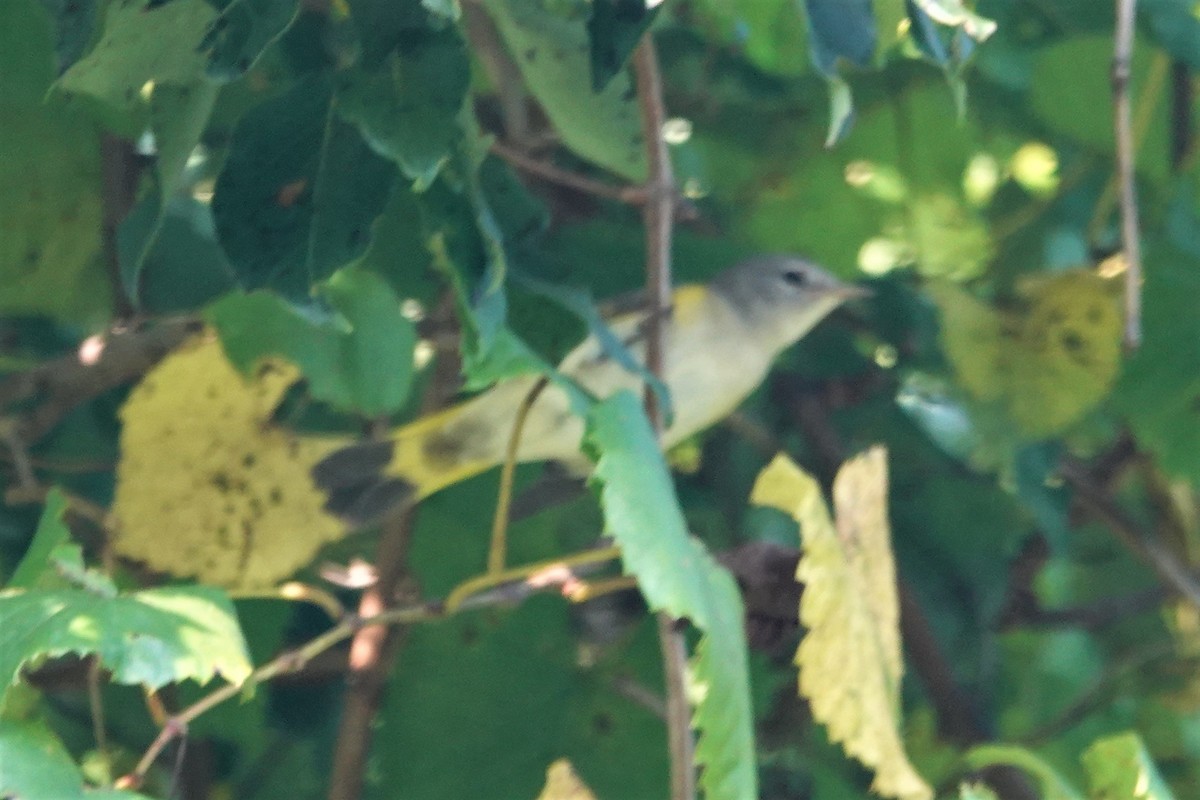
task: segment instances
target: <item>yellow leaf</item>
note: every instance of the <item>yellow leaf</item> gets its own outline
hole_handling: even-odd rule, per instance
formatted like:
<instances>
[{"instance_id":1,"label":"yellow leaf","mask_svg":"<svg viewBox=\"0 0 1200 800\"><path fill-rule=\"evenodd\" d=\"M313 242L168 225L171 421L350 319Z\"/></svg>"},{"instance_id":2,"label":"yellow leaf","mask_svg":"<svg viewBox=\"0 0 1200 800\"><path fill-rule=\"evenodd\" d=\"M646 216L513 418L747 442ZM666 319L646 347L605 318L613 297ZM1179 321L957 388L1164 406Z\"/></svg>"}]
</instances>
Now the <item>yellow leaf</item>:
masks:
<instances>
[{"instance_id":1,"label":"yellow leaf","mask_svg":"<svg viewBox=\"0 0 1200 800\"><path fill-rule=\"evenodd\" d=\"M201 334L165 359L143 378L122 408L121 457L114 509L117 527L114 545L118 553L175 576L192 576L209 583L238 588L261 587L279 581L310 561L320 546L342 535L343 527L322 509L323 497L312 484L307 471L318 459L345 443L297 437L270 424L272 412L299 372L284 362L270 361L260 364L252 381L245 379L229 365L215 336Z\"/></svg>"},{"instance_id":2,"label":"yellow leaf","mask_svg":"<svg viewBox=\"0 0 1200 800\"><path fill-rule=\"evenodd\" d=\"M963 386L978 400L997 403L1025 436L1039 438L1058 433L1079 419L1107 395L1120 365L1120 313L1109 283L1091 271L1081 270L1039 279L1021 290L1027 306L1018 312L1001 313L951 284L930 285L927 290L942 314L941 343Z\"/></svg>"},{"instance_id":3,"label":"yellow leaf","mask_svg":"<svg viewBox=\"0 0 1200 800\"><path fill-rule=\"evenodd\" d=\"M558 759L548 768L546 784L536 800L596 800L595 795L578 776L570 762L566 759Z\"/></svg>"},{"instance_id":4,"label":"yellow leaf","mask_svg":"<svg viewBox=\"0 0 1200 800\"><path fill-rule=\"evenodd\" d=\"M902 800L931 800L933 792L909 761L900 734L899 688L902 671L898 605L886 505L886 452L877 446L843 466L833 484L837 526L831 520L816 481L784 456L777 457L759 476L751 498L754 504L774 507L794 517L801 525L803 551L796 575L804 587L800 605L800 621L807 631L796 654L800 693L809 700L814 717L827 727L831 740L840 743L847 753L875 771L874 792Z\"/></svg>"}]
</instances>

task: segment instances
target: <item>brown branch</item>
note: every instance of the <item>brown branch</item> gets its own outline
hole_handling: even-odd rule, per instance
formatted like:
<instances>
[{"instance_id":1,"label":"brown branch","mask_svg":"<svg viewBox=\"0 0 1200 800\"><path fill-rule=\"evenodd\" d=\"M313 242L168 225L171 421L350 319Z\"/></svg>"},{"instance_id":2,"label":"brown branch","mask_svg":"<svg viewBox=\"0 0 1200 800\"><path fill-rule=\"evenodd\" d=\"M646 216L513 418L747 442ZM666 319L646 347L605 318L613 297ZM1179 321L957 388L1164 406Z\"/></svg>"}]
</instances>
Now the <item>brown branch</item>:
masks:
<instances>
[{"instance_id":1,"label":"brown branch","mask_svg":"<svg viewBox=\"0 0 1200 800\"><path fill-rule=\"evenodd\" d=\"M577 190L583 193L632 205L641 205L647 196L644 188L635 186L616 186L589 178L560 168L550 163L533 158L520 150L497 140L492 142L490 150L511 165L521 170L538 176L553 183Z\"/></svg>"},{"instance_id":2,"label":"brown branch","mask_svg":"<svg viewBox=\"0 0 1200 800\"><path fill-rule=\"evenodd\" d=\"M405 638L405 629L372 624L356 631L351 644L347 688L332 761L328 797L332 800L357 800L362 794L366 773L366 764L374 729L374 722L382 702L383 692L397 654ZM357 615L363 618L383 613L394 604L410 580L407 571L408 553L417 506L394 511L384 519L374 562L378 580L363 593ZM445 403L457 379L458 365L456 359L444 357L438 360L435 373L422 401L422 414L430 413ZM441 304L441 312L449 312L451 298L445 297Z\"/></svg>"},{"instance_id":3,"label":"brown branch","mask_svg":"<svg viewBox=\"0 0 1200 800\"><path fill-rule=\"evenodd\" d=\"M1076 498L1096 519L1102 523L1132 552L1150 566L1164 584L1200 609L1200 581L1161 540L1135 523L1095 482L1084 465L1073 459L1066 459L1059 469L1062 477L1073 488Z\"/></svg>"},{"instance_id":4,"label":"brown branch","mask_svg":"<svg viewBox=\"0 0 1200 800\"><path fill-rule=\"evenodd\" d=\"M646 323L646 367L661 381L664 369L664 318L671 306L671 253L676 197L670 156L662 132L666 118L662 95L662 82L652 34L646 33L633 55L637 94L648 163L648 177L643 217L646 230L646 292L651 303ZM691 715L686 691L687 648L683 633L669 615L659 612L657 621L664 667L672 800L690 800L696 797L695 744L691 729ZM663 421L656 394L648 386L644 395L647 415L657 434L661 436Z\"/></svg>"},{"instance_id":5,"label":"brown branch","mask_svg":"<svg viewBox=\"0 0 1200 800\"><path fill-rule=\"evenodd\" d=\"M102 393L140 377L189 335L202 329L198 318L184 317L161 321L136 330L110 332L98 345L95 355L82 352L62 357L0 380L0 410L21 403L33 403L31 411L15 414L15 436L26 446L34 443L49 431L71 410Z\"/></svg>"},{"instance_id":6,"label":"brown branch","mask_svg":"<svg viewBox=\"0 0 1200 800\"><path fill-rule=\"evenodd\" d=\"M1137 201L1135 183L1135 151L1131 102L1129 87L1133 49L1136 0L1117 0L1116 7L1117 17L1111 79L1114 98L1114 123L1117 169L1120 186L1121 229L1127 265L1125 276L1125 317L1124 342L1127 349L1134 349L1139 345L1141 337L1141 294L1142 272Z\"/></svg>"}]
</instances>

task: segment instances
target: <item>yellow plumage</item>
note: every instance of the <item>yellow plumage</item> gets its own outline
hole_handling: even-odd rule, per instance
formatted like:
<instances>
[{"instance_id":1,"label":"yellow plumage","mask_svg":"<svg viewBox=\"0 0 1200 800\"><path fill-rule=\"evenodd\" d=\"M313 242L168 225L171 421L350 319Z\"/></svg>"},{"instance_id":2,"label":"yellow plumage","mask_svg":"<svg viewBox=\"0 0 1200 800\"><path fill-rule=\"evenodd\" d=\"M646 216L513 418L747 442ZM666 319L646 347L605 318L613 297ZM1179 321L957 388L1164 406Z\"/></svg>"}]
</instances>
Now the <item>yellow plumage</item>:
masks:
<instances>
[{"instance_id":1,"label":"yellow plumage","mask_svg":"<svg viewBox=\"0 0 1200 800\"><path fill-rule=\"evenodd\" d=\"M664 380L671 394L675 415L663 438L668 448L727 416L762 381L777 353L798 339L847 297L860 293L805 261L779 256L746 261L719 276L712 284L680 286L673 294L673 308L664 325ZM535 387L539 378L529 376L506 381L469 400L396 429L383 441L358 444L329 456L314 468L315 482L329 494L328 508L360 523L400 502L413 502L503 462L519 406ZM585 423L572 411L566 392L552 383L541 391L528 414L516 455L520 462L555 460L583 473L589 464L579 450ZM610 358L596 339L589 337L565 357L558 370L600 398L624 389L640 391L642 379ZM643 314L628 314L610 322L610 328L637 359L644 359Z\"/></svg>"}]
</instances>

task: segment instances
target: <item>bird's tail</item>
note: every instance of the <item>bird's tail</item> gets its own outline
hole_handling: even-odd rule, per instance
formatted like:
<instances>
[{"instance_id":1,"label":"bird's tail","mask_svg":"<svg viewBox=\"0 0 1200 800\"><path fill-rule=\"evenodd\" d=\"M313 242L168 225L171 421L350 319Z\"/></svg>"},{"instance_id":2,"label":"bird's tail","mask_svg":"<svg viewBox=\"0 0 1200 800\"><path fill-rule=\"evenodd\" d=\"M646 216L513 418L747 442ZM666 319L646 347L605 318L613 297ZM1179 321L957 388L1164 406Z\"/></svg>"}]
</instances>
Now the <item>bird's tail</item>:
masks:
<instances>
[{"instance_id":1,"label":"bird's tail","mask_svg":"<svg viewBox=\"0 0 1200 800\"><path fill-rule=\"evenodd\" d=\"M384 513L399 507L406 507L448 486L478 474L495 465L495 458L471 457L470 426L461 423L472 403L468 401L416 420L391 431L385 439L357 442L332 452L317 463L311 472L315 485L326 494L325 509L356 526L378 520Z\"/></svg>"}]
</instances>

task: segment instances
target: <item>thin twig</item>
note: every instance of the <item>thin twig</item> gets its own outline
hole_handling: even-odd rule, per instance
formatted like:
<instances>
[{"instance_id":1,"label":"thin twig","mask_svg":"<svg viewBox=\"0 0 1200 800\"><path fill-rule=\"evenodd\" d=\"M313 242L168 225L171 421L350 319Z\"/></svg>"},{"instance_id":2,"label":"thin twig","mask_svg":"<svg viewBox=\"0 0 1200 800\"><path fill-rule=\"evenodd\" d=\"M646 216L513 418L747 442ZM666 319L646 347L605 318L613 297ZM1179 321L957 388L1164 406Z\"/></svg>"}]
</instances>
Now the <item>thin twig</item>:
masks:
<instances>
[{"instance_id":1,"label":"thin twig","mask_svg":"<svg viewBox=\"0 0 1200 800\"><path fill-rule=\"evenodd\" d=\"M548 379L543 376L532 386L523 399L517 411L507 448L505 460L502 466L497 501L493 519L487 566L488 574L496 574L502 572L505 568L507 548L507 532L509 521L517 456L522 434L526 421L535 402L547 385Z\"/></svg>"},{"instance_id":2,"label":"thin twig","mask_svg":"<svg viewBox=\"0 0 1200 800\"><path fill-rule=\"evenodd\" d=\"M103 670L98 656L93 656L88 663L87 678L88 696L95 748L102 755L104 763L109 764L108 744L103 704L101 693L101 684Z\"/></svg>"},{"instance_id":3,"label":"thin twig","mask_svg":"<svg viewBox=\"0 0 1200 800\"><path fill-rule=\"evenodd\" d=\"M550 163L533 158L515 148L496 140L491 143L491 151L515 167L551 182L577 190L583 193L632 205L640 205L646 200L646 193L643 188L634 186L616 186L592 179L560 168Z\"/></svg>"},{"instance_id":4,"label":"thin twig","mask_svg":"<svg viewBox=\"0 0 1200 800\"><path fill-rule=\"evenodd\" d=\"M350 617L301 647L282 654L252 672L244 683L223 685L167 720L132 772L117 783L117 788L135 788L141 785L150 768L169 743L186 733L189 724L203 714L251 687L281 675L298 671L315 656L349 638L362 629L373 626L404 625L441 616L445 613L439 603L424 603L408 607L389 610L368 618Z\"/></svg>"},{"instance_id":5,"label":"thin twig","mask_svg":"<svg viewBox=\"0 0 1200 800\"><path fill-rule=\"evenodd\" d=\"M1114 123L1117 167L1121 187L1120 196L1122 238L1127 264L1125 275L1125 318L1124 341L1127 349L1134 349L1139 345L1141 337L1141 292L1142 272L1137 201L1134 179L1135 158L1132 123L1132 114L1129 88L1133 47L1136 0L1117 0L1116 9L1117 16L1111 80L1114 98Z\"/></svg>"},{"instance_id":6,"label":"thin twig","mask_svg":"<svg viewBox=\"0 0 1200 800\"><path fill-rule=\"evenodd\" d=\"M535 594L558 589L576 573L575 567L597 564L620 556L615 548L582 552L573 556L511 570L501 576L485 574L468 579L454 589L445 601L426 601L389 609L370 616L348 616L331 628L299 647L283 653L253 671L243 683L223 685L188 707L164 720L158 735L147 749L133 771L117 782L117 788L135 788L141 785L148 771L172 740L185 735L191 722L215 707L255 686L278 677L299 672L318 656L364 630L395 627L444 618L458 612L487 606L517 603ZM535 576L553 571L562 577L558 579L537 580Z\"/></svg>"},{"instance_id":7,"label":"thin twig","mask_svg":"<svg viewBox=\"0 0 1200 800\"><path fill-rule=\"evenodd\" d=\"M1113 532L1122 543L1147 563L1164 583L1195 606L1200 608L1200 580L1154 535L1144 530L1126 515L1093 480L1084 466L1073 459L1066 459L1060 467L1060 472L1065 481L1073 488L1076 498L1095 517Z\"/></svg>"},{"instance_id":8,"label":"thin twig","mask_svg":"<svg viewBox=\"0 0 1200 800\"><path fill-rule=\"evenodd\" d=\"M662 379L664 371L664 315L671 306L671 253L676 197L670 156L662 132L665 118L660 71L652 35L646 33L632 56L648 164L648 177L643 215L646 232L646 292L651 303L646 328L646 366L655 377ZM686 692L687 648L683 633L669 615L659 612L657 623L664 664L668 734L671 769L671 800L690 800L696 796L695 747ZM655 394L648 386L644 395L647 414L657 434L661 435L663 428L662 412Z\"/></svg>"}]
</instances>

